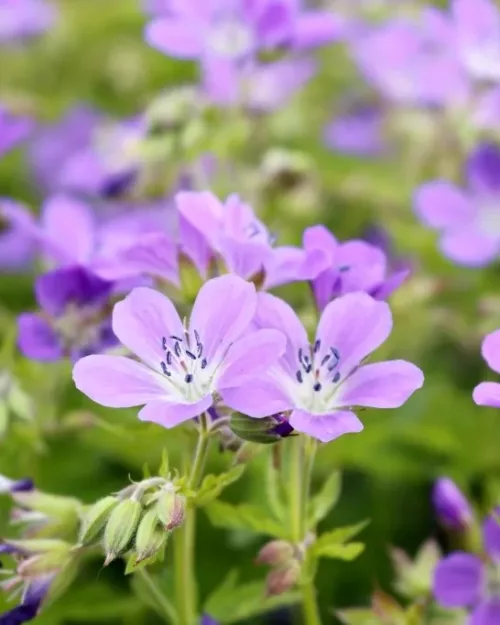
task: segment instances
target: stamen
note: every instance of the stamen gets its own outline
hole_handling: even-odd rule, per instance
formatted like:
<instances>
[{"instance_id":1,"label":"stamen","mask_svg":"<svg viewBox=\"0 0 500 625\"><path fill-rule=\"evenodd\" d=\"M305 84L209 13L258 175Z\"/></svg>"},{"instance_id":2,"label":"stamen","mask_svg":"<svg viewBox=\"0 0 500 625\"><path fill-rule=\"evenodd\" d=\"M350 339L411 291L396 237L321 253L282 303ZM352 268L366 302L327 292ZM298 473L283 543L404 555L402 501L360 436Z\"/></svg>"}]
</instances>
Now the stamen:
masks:
<instances>
[{"instance_id":1,"label":"stamen","mask_svg":"<svg viewBox=\"0 0 500 625\"><path fill-rule=\"evenodd\" d=\"M187 383L191 383L193 380L193 375L191 373L187 373L185 377L185 382Z\"/></svg>"},{"instance_id":2,"label":"stamen","mask_svg":"<svg viewBox=\"0 0 500 625\"><path fill-rule=\"evenodd\" d=\"M333 383L337 383L340 380L341 376L340 372L336 372L336 373L333 378Z\"/></svg>"},{"instance_id":3,"label":"stamen","mask_svg":"<svg viewBox=\"0 0 500 625\"><path fill-rule=\"evenodd\" d=\"M201 369L205 369L207 365L207 360L208 359L204 358L201 363Z\"/></svg>"},{"instance_id":4,"label":"stamen","mask_svg":"<svg viewBox=\"0 0 500 625\"><path fill-rule=\"evenodd\" d=\"M309 363L309 364L303 366L305 373L310 373L312 369L312 364Z\"/></svg>"},{"instance_id":5,"label":"stamen","mask_svg":"<svg viewBox=\"0 0 500 625\"><path fill-rule=\"evenodd\" d=\"M318 382L314 384L313 389L314 391L319 392L321 389L322 388L321 383Z\"/></svg>"},{"instance_id":6,"label":"stamen","mask_svg":"<svg viewBox=\"0 0 500 625\"><path fill-rule=\"evenodd\" d=\"M167 341L166 337L162 337L162 346L163 350L167 350Z\"/></svg>"},{"instance_id":7,"label":"stamen","mask_svg":"<svg viewBox=\"0 0 500 625\"><path fill-rule=\"evenodd\" d=\"M171 376L171 372L168 370L166 365L165 362L161 361L161 368L165 376L169 377Z\"/></svg>"},{"instance_id":8,"label":"stamen","mask_svg":"<svg viewBox=\"0 0 500 625\"><path fill-rule=\"evenodd\" d=\"M296 376L299 383L303 383L303 378L302 373L299 369L296 373Z\"/></svg>"},{"instance_id":9,"label":"stamen","mask_svg":"<svg viewBox=\"0 0 500 625\"><path fill-rule=\"evenodd\" d=\"M321 344L321 343L320 339L319 339L315 341L314 348L314 353L317 353L319 351Z\"/></svg>"},{"instance_id":10,"label":"stamen","mask_svg":"<svg viewBox=\"0 0 500 625\"><path fill-rule=\"evenodd\" d=\"M321 362L321 366L324 366L326 364L330 357L330 354L326 354L323 358Z\"/></svg>"},{"instance_id":11,"label":"stamen","mask_svg":"<svg viewBox=\"0 0 500 625\"><path fill-rule=\"evenodd\" d=\"M197 354L198 358L201 358L203 351L203 345L201 343L197 343Z\"/></svg>"},{"instance_id":12,"label":"stamen","mask_svg":"<svg viewBox=\"0 0 500 625\"><path fill-rule=\"evenodd\" d=\"M174 346L174 350L177 357L180 358L181 354L181 350L179 342L176 342Z\"/></svg>"},{"instance_id":13,"label":"stamen","mask_svg":"<svg viewBox=\"0 0 500 625\"><path fill-rule=\"evenodd\" d=\"M336 348L332 347L330 348L333 355L337 360L340 360L340 354L338 350Z\"/></svg>"},{"instance_id":14,"label":"stamen","mask_svg":"<svg viewBox=\"0 0 500 625\"><path fill-rule=\"evenodd\" d=\"M345 272L349 270L351 268L347 265L343 265L345 266L340 266L338 269L339 272Z\"/></svg>"},{"instance_id":15,"label":"stamen","mask_svg":"<svg viewBox=\"0 0 500 625\"><path fill-rule=\"evenodd\" d=\"M175 341L182 342L183 340L184 339L175 335L172 335L169 337Z\"/></svg>"},{"instance_id":16,"label":"stamen","mask_svg":"<svg viewBox=\"0 0 500 625\"><path fill-rule=\"evenodd\" d=\"M172 353L169 351L167 351L166 356L166 360L168 365L171 365L172 363Z\"/></svg>"},{"instance_id":17,"label":"stamen","mask_svg":"<svg viewBox=\"0 0 500 625\"><path fill-rule=\"evenodd\" d=\"M197 345L201 345L200 335L199 334L197 330L195 328L194 333L194 334Z\"/></svg>"},{"instance_id":18,"label":"stamen","mask_svg":"<svg viewBox=\"0 0 500 625\"><path fill-rule=\"evenodd\" d=\"M188 350L185 350L186 355L193 360L197 360L195 359L197 358L195 354Z\"/></svg>"}]
</instances>

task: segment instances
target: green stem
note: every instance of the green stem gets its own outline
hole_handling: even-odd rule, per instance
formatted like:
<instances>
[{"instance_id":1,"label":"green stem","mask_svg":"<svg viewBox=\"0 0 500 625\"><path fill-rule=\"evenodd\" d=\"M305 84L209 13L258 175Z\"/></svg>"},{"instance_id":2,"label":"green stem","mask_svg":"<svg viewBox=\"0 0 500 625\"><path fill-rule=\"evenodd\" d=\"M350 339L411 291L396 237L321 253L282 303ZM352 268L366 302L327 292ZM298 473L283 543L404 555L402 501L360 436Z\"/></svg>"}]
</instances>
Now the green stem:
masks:
<instances>
[{"instance_id":1,"label":"green stem","mask_svg":"<svg viewBox=\"0 0 500 625\"><path fill-rule=\"evenodd\" d=\"M293 542L298 544L303 541L305 532L304 513L303 509L304 507L302 499L303 493L303 459L302 436L299 436L291 438L288 462L288 469L290 484L289 494L290 516L290 531Z\"/></svg>"},{"instance_id":2,"label":"green stem","mask_svg":"<svg viewBox=\"0 0 500 625\"><path fill-rule=\"evenodd\" d=\"M147 587L158 608L164 615L167 621L173 624L176 622L176 614L171 604L166 598L155 582L151 577L146 569L142 568L137 571L136 575L140 576Z\"/></svg>"},{"instance_id":3,"label":"green stem","mask_svg":"<svg viewBox=\"0 0 500 625\"><path fill-rule=\"evenodd\" d=\"M184 523L173 533L174 547L174 563L176 598L179 625L195 625L197 610L197 589L194 574L195 537L196 519L196 508L192 505L187 505ZM188 490L196 490L201 480L209 448L210 442L206 416L202 415L200 419L200 425L199 436L196 449L189 476L188 485Z\"/></svg>"},{"instance_id":4,"label":"green stem","mask_svg":"<svg viewBox=\"0 0 500 625\"><path fill-rule=\"evenodd\" d=\"M316 592L314 584L314 579L310 578L302 583L302 605L305 625L321 625L321 621L318 608L317 601Z\"/></svg>"}]
</instances>

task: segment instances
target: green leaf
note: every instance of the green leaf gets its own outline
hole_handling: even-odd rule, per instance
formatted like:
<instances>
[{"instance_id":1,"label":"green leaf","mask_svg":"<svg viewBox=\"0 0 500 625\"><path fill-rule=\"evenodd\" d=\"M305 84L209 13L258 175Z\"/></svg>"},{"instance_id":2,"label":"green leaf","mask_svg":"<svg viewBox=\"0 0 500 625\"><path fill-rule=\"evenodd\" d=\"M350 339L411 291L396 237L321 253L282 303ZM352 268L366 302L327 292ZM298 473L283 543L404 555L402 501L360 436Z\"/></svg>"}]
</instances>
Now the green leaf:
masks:
<instances>
[{"instance_id":1,"label":"green leaf","mask_svg":"<svg viewBox=\"0 0 500 625\"><path fill-rule=\"evenodd\" d=\"M267 462L265 481L267 500L269 506L275 517L280 521L284 519L285 510L284 503L284 499L282 489L282 485L280 473L275 466L274 461L272 449Z\"/></svg>"},{"instance_id":2,"label":"green leaf","mask_svg":"<svg viewBox=\"0 0 500 625\"><path fill-rule=\"evenodd\" d=\"M370 522L369 520L365 520L353 525L336 528L328 532L321 534L316 541L316 545L327 544L344 544L349 540L353 538L359 534Z\"/></svg>"},{"instance_id":3,"label":"green leaf","mask_svg":"<svg viewBox=\"0 0 500 625\"><path fill-rule=\"evenodd\" d=\"M266 597L264 582L259 581L238 585L238 573L234 569L226 577L221 584L208 598L203 611L218 621L228 625L243 620L249 619L270 611L300 602L300 593L292 592L273 597Z\"/></svg>"},{"instance_id":4,"label":"green leaf","mask_svg":"<svg viewBox=\"0 0 500 625\"><path fill-rule=\"evenodd\" d=\"M162 452L162 459L161 464L159 468L158 475L163 478L167 479L169 475L169 461L168 452L166 448L164 448Z\"/></svg>"},{"instance_id":5,"label":"green leaf","mask_svg":"<svg viewBox=\"0 0 500 625\"><path fill-rule=\"evenodd\" d=\"M337 617L344 625L382 625L381 620L376 616L373 613L370 609L359 608L349 608L335 613Z\"/></svg>"},{"instance_id":6,"label":"green leaf","mask_svg":"<svg viewBox=\"0 0 500 625\"><path fill-rule=\"evenodd\" d=\"M355 542L344 545L337 543L328 544L326 542L320 545L316 544L313 548L314 554L318 557L324 557L349 561L353 560L361 554L366 546L363 543Z\"/></svg>"},{"instance_id":7,"label":"green leaf","mask_svg":"<svg viewBox=\"0 0 500 625\"><path fill-rule=\"evenodd\" d=\"M243 473L245 468L244 465L236 465L228 471L217 475L207 475L204 479L199 490L194 499L196 505L203 506L209 503L218 497L225 488L240 478Z\"/></svg>"},{"instance_id":8,"label":"green leaf","mask_svg":"<svg viewBox=\"0 0 500 625\"><path fill-rule=\"evenodd\" d=\"M212 501L205 509L206 512L212 524L217 527L235 530L244 530L256 533L268 535L281 538L288 538L285 526L273 519L266 516L266 511L259 507L250 504L234 505L220 501Z\"/></svg>"},{"instance_id":9,"label":"green leaf","mask_svg":"<svg viewBox=\"0 0 500 625\"><path fill-rule=\"evenodd\" d=\"M136 564L137 555L135 552L130 554L127 559L124 574L129 575L138 572L140 570L158 562L163 562L165 553L165 545L158 552Z\"/></svg>"},{"instance_id":10,"label":"green leaf","mask_svg":"<svg viewBox=\"0 0 500 625\"><path fill-rule=\"evenodd\" d=\"M149 479L151 476L151 474L148 463L144 463L142 469L143 475L143 479Z\"/></svg>"},{"instance_id":11,"label":"green leaf","mask_svg":"<svg viewBox=\"0 0 500 625\"><path fill-rule=\"evenodd\" d=\"M166 618L169 623L175 624L178 620L176 610L161 588L156 579L148 573L145 569L141 569L132 578L132 586L136 595L146 605L157 612L161 617Z\"/></svg>"},{"instance_id":12,"label":"green leaf","mask_svg":"<svg viewBox=\"0 0 500 625\"><path fill-rule=\"evenodd\" d=\"M320 521L324 519L337 503L341 492L341 473L337 471L330 475L324 483L320 491L311 498L308 511L308 523L310 528L315 527Z\"/></svg>"}]
</instances>

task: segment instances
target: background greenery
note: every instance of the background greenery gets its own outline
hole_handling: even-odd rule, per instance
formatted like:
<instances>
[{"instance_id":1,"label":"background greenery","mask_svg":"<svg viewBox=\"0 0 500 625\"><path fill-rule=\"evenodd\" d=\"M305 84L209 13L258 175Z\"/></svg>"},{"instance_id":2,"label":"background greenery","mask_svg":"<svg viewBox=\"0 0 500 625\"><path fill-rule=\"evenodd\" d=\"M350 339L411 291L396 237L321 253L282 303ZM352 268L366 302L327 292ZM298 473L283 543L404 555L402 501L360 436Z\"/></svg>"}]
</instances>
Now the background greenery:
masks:
<instances>
[{"instance_id":1,"label":"background greenery","mask_svg":"<svg viewBox=\"0 0 500 625\"><path fill-rule=\"evenodd\" d=\"M320 449L316 478L318 482L337 468L345 470L341 502L323 523L326 528L372 518L364 534L368 549L355 563L322 562L319 577L320 600L326 618L334 608L366 604L376 583L389 590L393 573L388 556L389 545L397 545L413 553L427 537L437 534L429 499L433 479L442 474L453 476L486 509L494 499L500 467L500 420L493 410L476 407L470 395L475 384L489 376L479 354L483 334L500 326L499 268L478 271L456 268L440 256L433 233L426 232L411 212L411 192L417 182L450 166L458 173L460 155L441 152L416 131L386 158L371 163L328 152L321 143L321 129L349 88L360 82L341 47L323 51L319 76L289 108L265 122L265 144L301 150L311 162L303 183L286 192L271 194L259 209L282 241L299 243L303 227L322 221L340 238L360 236L367 225L382 225L393 237L396 253L414 260L414 277L392 298L396 329L380 355L414 360L426 373L426 385L400 411L364 411L365 432L344 438ZM0 333L4 342L1 366L15 371L34 403L34 421L12 420L0 441L0 473L15 477L31 475L41 490L77 496L88 503L125 484L129 475L139 477L145 461L155 468L166 445L175 459L184 434L137 422L134 411L105 411L74 391L67 363L48 366L27 361L14 352L13 323L17 312L34 306L31 276L0 276ZM141 37L145 18L135 0L62 0L60 25L46 37L14 50L0 50L0 99L35 114L41 120L53 120L76 102L88 102L115 116L130 115L144 109L164 86L188 82L196 74L189 64L177 63L148 48ZM36 620L42 625L82 625L88 623L154 625L156 616L130 589L131 577L123 577L119 561L103 571L98 560L88 565L66 596ZM207 595L234 565L242 568L242 576L248 580L262 574L251 564L260 540L213 529L202 512L198 529L198 573L202 597ZM41 198L32 181L21 149L0 160L0 194L26 200L36 211ZM237 485L223 495L236 501L262 496L262 463L258 458ZM310 304L305 286L284 289L284 294L310 319ZM228 460L214 450L212 462L223 467ZM168 588L170 572L167 565L164 586ZM259 167L253 155L247 167ZM6 504L2 508L5 532Z\"/></svg>"}]
</instances>

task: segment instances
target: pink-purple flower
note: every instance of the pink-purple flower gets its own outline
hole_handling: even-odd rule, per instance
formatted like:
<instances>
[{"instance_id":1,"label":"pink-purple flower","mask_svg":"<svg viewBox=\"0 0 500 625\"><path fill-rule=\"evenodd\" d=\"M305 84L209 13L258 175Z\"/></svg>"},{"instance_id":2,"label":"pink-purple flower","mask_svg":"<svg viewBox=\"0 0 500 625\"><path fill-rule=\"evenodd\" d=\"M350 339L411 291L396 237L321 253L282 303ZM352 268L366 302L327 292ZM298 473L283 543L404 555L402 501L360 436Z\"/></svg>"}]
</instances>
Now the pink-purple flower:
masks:
<instances>
[{"instance_id":1,"label":"pink-purple flower","mask_svg":"<svg viewBox=\"0 0 500 625\"><path fill-rule=\"evenodd\" d=\"M473 392L473 398L476 404L484 406L489 406L497 408L500 407L500 383L496 382L483 382L476 386ZM482 346L482 355L489 367L496 373L500 373L500 330L496 330L485 337Z\"/></svg>"},{"instance_id":2,"label":"pink-purple flower","mask_svg":"<svg viewBox=\"0 0 500 625\"><path fill-rule=\"evenodd\" d=\"M227 391L225 398L229 405L252 417L261 418L271 414L290 411L289 423L292 427L324 442L330 441L344 434L360 432L364 427L353 411L353 407L395 408L401 406L423 383L423 372L413 364L402 360L397 360L364 365L363 360L389 338L392 327L392 317L388 304L375 300L365 293L352 293L339 298L327 305L321 317L314 340L310 343L306 330L291 307L282 300L266 293L259 293L254 325L259 328L274 328L284 332L287 339L286 350L265 374L252 382L251 391L236 387Z\"/></svg>"},{"instance_id":3,"label":"pink-purple flower","mask_svg":"<svg viewBox=\"0 0 500 625\"><path fill-rule=\"evenodd\" d=\"M466 497L451 478L441 477L435 482L432 494L432 500L436 514L440 522L445 526L455 530L460 530L466 528L470 523L473 517L471 507Z\"/></svg>"},{"instance_id":4,"label":"pink-purple flower","mask_svg":"<svg viewBox=\"0 0 500 625\"><path fill-rule=\"evenodd\" d=\"M182 322L172 302L159 292L148 288L136 288L114 308L112 326L117 338L143 362L124 357L105 355L94 355L83 358L74 367L73 375L76 386L97 403L111 407L144 406L138 415L140 419L171 427L197 416L207 410L219 399L231 407L231 401L226 400L226 396L234 386L253 395L253 377L266 371L281 355L285 347L285 338L281 332L271 329L254 330L251 325L257 305L257 295L253 285L234 275L225 275L208 281L199 291L188 322Z\"/></svg>"},{"instance_id":5,"label":"pink-purple flower","mask_svg":"<svg viewBox=\"0 0 500 625\"><path fill-rule=\"evenodd\" d=\"M17 115L11 112L4 106L0 105L0 157L28 138L34 127L34 122L29 116ZM1 19L1 6L0 8L0 21Z\"/></svg>"},{"instance_id":6,"label":"pink-purple flower","mask_svg":"<svg viewBox=\"0 0 500 625\"><path fill-rule=\"evenodd\" d=\"M497 625L500 621L500 589L498 579L498 566L500 562L500 525L498 521L499 508L487 518L483 525L483 544L487 557L486 561L475 555L463 552L455 552L443 559L435 569L433 588L435 597L438 603L446 608L466 608L471 609L469 625Z\"/></svg>"},{"instance_id":7,"label":"pink-purple flower","mask_svg":"<svg viewBox=\"0 0 500 625\"><path fill-rule=\"evenodd\" d=\"M57 15L55 5L45 0L0 0L0 44L10 44L29 39L43 33L47 30L54 24Z\"/></svg>"},{"instance_id":8,"label":"pink-purple flower","mask_svg":"<svg viewBox=\"0 0 500 625\"><path fill-rule=\"evenodd\" d=\"M466 184L465 189L445 180L437 180L426 183L417 190L414 197L414 207L417 214L424 224L440 232L440 247L444 255L459 264L474 267L484 266L495 260L500 252L500 150L496 146L489 144L482 144L474 151L467 161L465 170Z\"/></svg>"}]
</instances>

